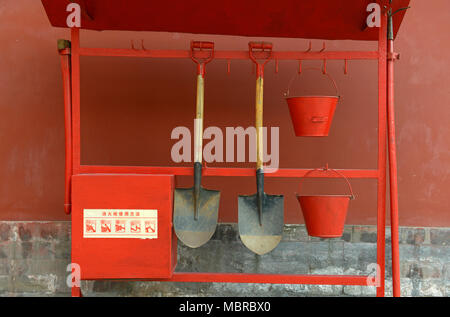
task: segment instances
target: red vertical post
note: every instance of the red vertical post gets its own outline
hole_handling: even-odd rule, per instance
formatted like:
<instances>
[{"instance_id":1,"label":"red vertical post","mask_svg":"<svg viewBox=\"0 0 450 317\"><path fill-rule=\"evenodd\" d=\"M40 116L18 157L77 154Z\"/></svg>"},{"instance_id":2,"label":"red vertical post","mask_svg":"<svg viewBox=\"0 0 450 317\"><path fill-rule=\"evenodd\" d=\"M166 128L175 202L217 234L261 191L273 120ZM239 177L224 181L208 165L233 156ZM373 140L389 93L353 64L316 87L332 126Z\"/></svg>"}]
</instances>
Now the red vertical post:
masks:
<instances>
[{"instance_id":1,"label":"red vertical post","mask_svg":"<svg viewBox=\"0 0 450 317\"><path fill-rule=\"evenodd\" d=\"M79 32L79 28L71 28L71 48L72 86L72 152L73 176L80 173L80 99L80 61L79 46L80 48ZM72 286L72 296L77 297L81 296L81 292L80 287ZM72 227L72 237L74 229L76 228ZM74 262L73 257L71 262Z\"/></svg>"},{"instance_id":2,"label":"red vertical post","mask_svg":"<svg viewBox=\"0 0 450 317\"><path fill-rule=\"evenodd\" d=\"M377 280L379 284L377 286L377 296L382 298L385 294L385 229L386 207L386 119L386 101L387 55L387 21L386 14L382 14L381 19L381 24L379 29L378 52L379 50L378 69L378 169L377 192L377 262L379 269L377 273Z\"/></svg>"},{"instance_id":3,"label":"red vertical post","mask_svg":"<svg viewBox=\"0 0 450 317\"><path fill-rule=\"evenodd\" d=\"M79 287L74 286L73 288L72 286L71 295L73 297L82 297L82 295L81 288Z\"/></svg>"},{"instance_id":4,"label":"red vertical post","mask_svg":"<svg viewBox=\"0 0 450 317\"><path fill-rule=\"evenodd\" d=\"M71 28L71 44L72 78L72 130L73 152L73 174L79 174L80 170L81 159L80 154L80 120L80 56L79 52L80 44L80 30L77 28Z\"/></svg>"},{"instance_id":5,"label":"red vertical post","mask_svg":"<svg viewBox=\"0 0 450 317\"><path fill-rule=\"evenodd\" d=\"M396 137L395 128L394 88L394 62L398 55L394 53L394 45L393 36L388 38L388 57L387 80L387 91L388 95L387 102L388 134L389 162L389 172L390 194L390 211L391 239L392 261L392 272L393 294L394 297L400 297L400 276L399 253L399 247L398 198L397 173Z\"/></svg>"},{"instance_id":6,"label":"red vertical post","mask_svg":"<svg viewBox=\"0 0 450 317\"><path fill-rule=\"evenodd\" d=\"M65 129L65 187L64 208L65 214L70 214L71 210L71 180L73 167L72 164L72 117L71 110L72 112L71 79L70 42L65 40L58 40L58 46L61 62L61 67L63 83L64 107Z\"/></svg>"}]
</instances>

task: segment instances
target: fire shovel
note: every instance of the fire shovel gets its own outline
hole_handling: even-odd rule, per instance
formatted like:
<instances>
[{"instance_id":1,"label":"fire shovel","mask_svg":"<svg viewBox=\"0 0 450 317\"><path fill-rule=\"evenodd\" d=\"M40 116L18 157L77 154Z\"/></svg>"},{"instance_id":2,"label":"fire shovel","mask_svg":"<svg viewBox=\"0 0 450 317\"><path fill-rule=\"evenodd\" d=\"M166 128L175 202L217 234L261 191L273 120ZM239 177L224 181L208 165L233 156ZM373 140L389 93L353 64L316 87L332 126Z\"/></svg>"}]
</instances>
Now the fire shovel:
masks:
<instances>
[{"instance_id":1,"label":"fire shovel","mask_svg":"<svg viewBox=\"0 0 450 317\"><path fill-rule=\"evenodd\" d=\"M176 188L174 195L174 218L173 216L174 229L177 236L184 244L192 248L196 248L201 246L210 240L216 229L217 224L220 195L220 191L206 189L201 186L202 166L203 115L204 101L204 87L205 65L214 58L214 43L210 42L197 42L193 41L191 44L191 57L197 64L197 88L196 111L196 118L194 126L194 187L188 188Z\"/></svg>"},{"instance_id":2,"label":"fire shovel","mask_svg":"<svg viewBox=\"0 0 450 317\"><path fill-rule=\"evenodd\" d=\"M272 58L272 43L256 43L252 42L248 44L250 57L257 66L256 97L256 126L257 149L256 181L257 191L254 195L238 197L238 223L240 237L245 246L255 253L261 255L272 251L281 241L284 223L284 197L281 195L269 195L264 192L263 144L263 73L265 64Z\"/></svg>"}]
</instances>

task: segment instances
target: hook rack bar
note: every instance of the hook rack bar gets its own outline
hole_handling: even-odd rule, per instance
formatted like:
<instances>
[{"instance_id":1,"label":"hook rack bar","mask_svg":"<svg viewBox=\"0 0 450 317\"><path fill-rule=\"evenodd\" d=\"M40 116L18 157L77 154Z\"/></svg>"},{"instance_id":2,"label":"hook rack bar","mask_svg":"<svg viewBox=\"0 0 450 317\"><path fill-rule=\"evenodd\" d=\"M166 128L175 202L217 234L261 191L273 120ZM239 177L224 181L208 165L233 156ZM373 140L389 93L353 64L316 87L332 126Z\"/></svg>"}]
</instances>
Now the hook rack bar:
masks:
<instances>
[{"instance_id":1,"label":"hook rack bar","mask_svg":"<svg viewBox=\"0 0 450 317\"><path fill-rule=\"evenodd\" d=\"M190 50L144 50L134 48L134 44L132 40L132 49L94 48L80 47L79 52L80 56L126 57L149 58L165 58L169 59L176 58L183 58L190 59ZM330 60L377 60L379 57L379 51L329 51L315 52L293 51L274 51L272 58L278 60L321 60L325 59ZM250 60L248 51L215 51L215 59L222 60Z\"/></svg>"},{"instance_id":2,"label":"hook rack bar","mask_svg":"<svg viewBox=\"0 0 450 317\"><path fill-rule=\"evenodd\" d=\"M84 174L99 173L124 173L147 174L170 174L180 176L193 176L193 167L159 166L115 166L109 165L107 166L81 165L80 169L80 173ZM254 168L236 168L208 167L202 170L203 176L218 177L230 176L237 177L252 177L256 174ZM291 168L280 168L276 171L272 171L268 167L266 170L271 172L265 174L265 177L286 178L295 178L304 177L311 169ZM336 169L348 178L356 178L377 179L379 176L379 171L372 169ZM313 177L336 178L337 176L330 173L325 173Z\"/></svg>"}]
</instances>

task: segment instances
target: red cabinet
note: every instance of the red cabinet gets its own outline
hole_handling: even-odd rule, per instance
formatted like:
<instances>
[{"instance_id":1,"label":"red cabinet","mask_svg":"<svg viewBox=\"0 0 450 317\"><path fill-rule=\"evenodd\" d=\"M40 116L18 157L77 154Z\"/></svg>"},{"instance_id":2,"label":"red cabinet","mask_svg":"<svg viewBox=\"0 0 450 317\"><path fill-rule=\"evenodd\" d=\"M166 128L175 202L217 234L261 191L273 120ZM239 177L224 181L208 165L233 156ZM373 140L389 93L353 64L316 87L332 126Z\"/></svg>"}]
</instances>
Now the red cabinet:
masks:
<instances>
[{"instance_id":1,"label":"red cabinet","mask_svg":"<svg viewBox=\"0 0 450 317\"><path fill-rule=\"evenodd\" d=\"M170 278L176 265L177 257L177 240L172 227L174 176L170 175L100 174L73 175L72 182L72 261L80 266L81 279L133 279Z\"/></svg>"}]
</instances>

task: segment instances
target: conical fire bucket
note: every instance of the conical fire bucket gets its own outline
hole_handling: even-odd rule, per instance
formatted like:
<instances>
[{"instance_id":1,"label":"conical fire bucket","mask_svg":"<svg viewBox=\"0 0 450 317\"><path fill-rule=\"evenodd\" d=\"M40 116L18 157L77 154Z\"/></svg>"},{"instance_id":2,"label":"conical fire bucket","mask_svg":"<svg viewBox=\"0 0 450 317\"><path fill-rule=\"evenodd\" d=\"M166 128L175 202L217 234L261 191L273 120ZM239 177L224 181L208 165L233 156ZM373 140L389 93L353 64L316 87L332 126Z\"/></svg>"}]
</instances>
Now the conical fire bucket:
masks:
<instances>
[{"instance_id":1,"label":"conical fire bucket","mask_svg":"<svg viewBox=\"0 0 450 317\"><path fill-rule=\"evenodd\" d=\"M302 212L304 217L308 235L323 238L334 238L342 236L349 203L350 200L354 199L352 188L347 178L339 172L326 167L326 168L312 170L305 174L305 178L309 174L315 171L321 170L326 172L331 171L337 174L346 181L351 194L349 195L301 195L297 194L297 198L300 204Z\"/></svg>"},{"instance_id":2,"label":"conical fire bucket","mask_svg":"<svg viewBox=\"0 0 450 317\"><path fill-rule=\"evenodd\" d=\"M298 75L296 75L292 78L285 95L296 136L302 136L319 137L328 136L335 110L339 99L337 86L335 81L328 73L324 73L332 82L336 91L336 96L290 96L289 93L290 87L293 81ZM316 68L307 68L310 69L314 69L321 70Z\"/></svg>"}]
</instances>

